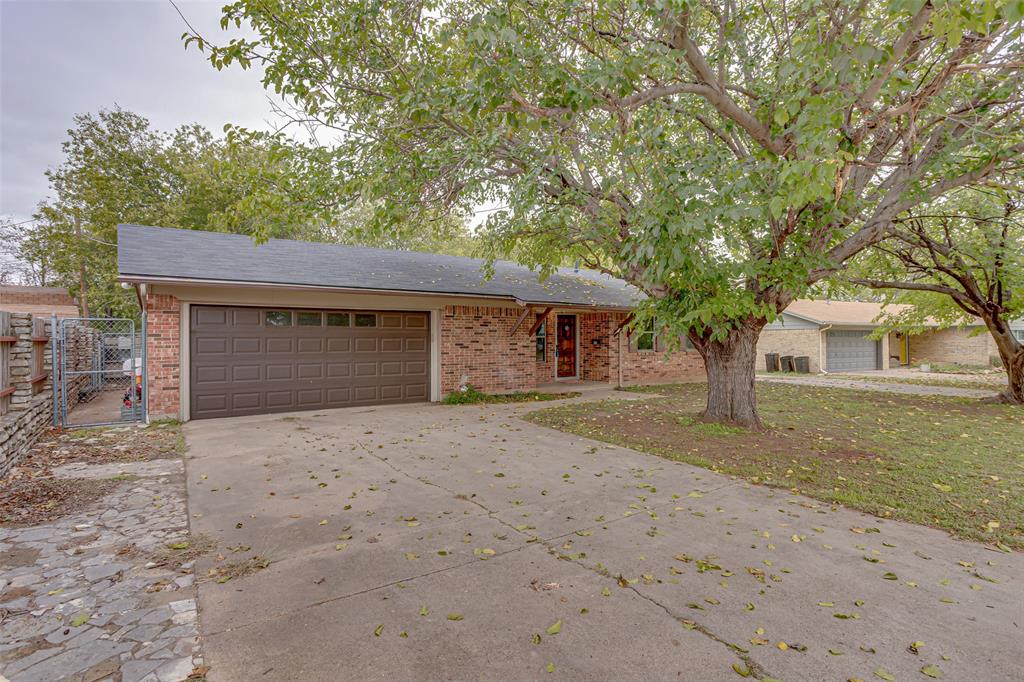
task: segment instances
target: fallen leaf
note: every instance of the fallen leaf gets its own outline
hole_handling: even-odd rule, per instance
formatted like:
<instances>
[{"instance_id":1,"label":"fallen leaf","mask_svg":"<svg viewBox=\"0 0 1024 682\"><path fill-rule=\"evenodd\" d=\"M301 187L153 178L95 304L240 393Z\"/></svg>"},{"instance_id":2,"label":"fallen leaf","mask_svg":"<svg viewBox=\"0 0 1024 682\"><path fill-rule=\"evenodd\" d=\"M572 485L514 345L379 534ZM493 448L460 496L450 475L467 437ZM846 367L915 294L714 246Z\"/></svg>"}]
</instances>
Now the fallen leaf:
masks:
<instances>
[{"instance_id":1,"label":"fallen leaf","mask_svg":"<svg viewBox=\"0 0 1024 682\"><path fill-rule=\"evenodd\" d=\"M561 630L563 624L562 620L559 620L547 628L546 632L550 635L554 635L558 634Z\"/></svg>"}]
</instances>

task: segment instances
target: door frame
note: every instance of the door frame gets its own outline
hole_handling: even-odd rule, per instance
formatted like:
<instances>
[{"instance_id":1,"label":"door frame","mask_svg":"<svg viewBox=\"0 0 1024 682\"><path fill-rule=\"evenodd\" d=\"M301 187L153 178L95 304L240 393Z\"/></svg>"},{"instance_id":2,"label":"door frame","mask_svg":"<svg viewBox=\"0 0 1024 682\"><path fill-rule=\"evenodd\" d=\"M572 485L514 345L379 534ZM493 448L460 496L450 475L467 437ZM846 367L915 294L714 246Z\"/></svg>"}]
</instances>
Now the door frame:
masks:
<instances>
[{"instance_id":1,"label":"door frame","mask_svg":"<svg viewBox=\"0 0 1024 682\"><path fill-rule=\"evenodd\" d=\"M556 355L553 370L555 381L570 381L579 380L580 376L580 362L581 358L580 347L580 323L579 314L570 312L563 313L555 312L555 349ZM574 326L575 331L574 346L574 354L575 352L574 365L575 372L572 376L560 377L558 374L558 317L572 317L575 319Z\"/></svg>"}]
</instances>

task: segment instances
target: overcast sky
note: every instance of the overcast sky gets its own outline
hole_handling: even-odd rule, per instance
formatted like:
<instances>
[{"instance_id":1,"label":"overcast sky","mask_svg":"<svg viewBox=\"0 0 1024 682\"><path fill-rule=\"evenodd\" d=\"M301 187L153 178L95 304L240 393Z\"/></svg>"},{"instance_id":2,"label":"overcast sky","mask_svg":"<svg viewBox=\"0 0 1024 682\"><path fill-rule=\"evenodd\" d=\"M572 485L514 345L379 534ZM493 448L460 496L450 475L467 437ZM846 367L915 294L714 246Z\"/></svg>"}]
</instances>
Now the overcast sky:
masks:
<instances>
[{"instance_id":1,"label":"overcast sky","mask_svg":"<svg viewBox=\"0 0 1024 682\"><path fill-rule=\"evenodd\" d=\"M265 127L273 119L269 102L255 72L233 68L218 72L193 48L185 52L180 37L186 27L168 0L0 0L0 214L22 220L30 217L37 203L47 196L46 169L61 163L61 145L75 113L92 112L117 105L147 117L156 129L167 130L195 121L219 133L226 122L252 127ZM220 40L219 17L224 0L185 0L177 4L193 26L207 36Z\"/></svg>"}]
</instances>

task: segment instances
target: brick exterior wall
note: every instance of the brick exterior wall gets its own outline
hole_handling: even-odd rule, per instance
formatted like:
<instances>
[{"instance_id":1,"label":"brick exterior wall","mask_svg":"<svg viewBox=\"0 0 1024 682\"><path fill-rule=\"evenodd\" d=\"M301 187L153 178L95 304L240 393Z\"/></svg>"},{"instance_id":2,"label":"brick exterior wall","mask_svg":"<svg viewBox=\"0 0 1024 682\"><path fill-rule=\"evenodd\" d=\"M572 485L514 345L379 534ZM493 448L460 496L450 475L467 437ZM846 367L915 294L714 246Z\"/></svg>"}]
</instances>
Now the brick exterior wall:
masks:
<instances>
[{"instance_id":1,"label":"brick exterior wall","mask_svg":"<svg viewBox=\"0 0 1024 682\"><path fill-rule=\"evenodd\" d=\"M180 379L181 367L180 344L181 305L176 297L168 295L148 294L145 299L147 314L147 362L148 410L150 419L173 418L180 418Z\"/></svg>"},{"instance_id":2,"label":"brick exterior wall","mask_svg":"<svg viewBox=\"0 0 1024 682\"><path fill-rule=\"evenodd\" d=\"M24 304L61 305L74 306L75 302L66 289L55 287L9 286L0 286L0 310L5 303L14 304Z\"/></svg>"},{"instance_id":3,"label":"brick exterior wall","mask_svg":"<svg viewBox=\"0 0 1024 682\"><path fill-rule=\"evenodd\" d=\"M514 333L510 334L523 309L479 306L446 306L441 317L441 393L446 394L459 388L464 378L478 390L492 392L531 390L537 386L537 367L535 338L528 333L533 322L527 318Z\"/></svg>"},{"instance_id":4,"label":"brick exterior wall","mask_svg":"<svg viewBox=\"0 0 1024 682\"><path fill-rule=\"evenodd\" d=\"M544 362L536 359L536 337L528 333L536 317L527 317L512 335L512 330L523 309L516 307L465 306L452 305L444 308L440 317L440 388L442 396L458 389L464 379L483 392L504 392L530 390L554 380L555 358L555 312L550 313L546 327L547 354ZM618 384L621 346L623 384L704 380L703 361L696 352L678 351L670 356L664 353L646 353L629 350L625 331L613 337L612 333L624 318L624 313L579 313L580 379ZM173 295L148 294L145 300L147 315L147 373L149 414L152 419L180 417L180 381L182 372L180 346L181 304Z\"/></svg>"},{"instance_id":5,"label":"brick exterior wall","mask_svg":"<svg viewBox=\"0 0 1024 682\"><path fill-rule=\"evenodd\" d=\"M542 361L536 360L536 338L527 333L536 317L527 317L513 337L509 334L522 310L518 308L448 306L441 315L441 395L457 389L464 376L478 390L493 392L532 390L538 385L555 381L555 328L557 312L551 312L546 319L547 357ZM625 331L612 337L613 332L624 318L624 313L599 312L578 314L580 373L581 380L604 382L614 385L618 384L620 349L622 361L622 379L624 384L658 383L680 381L702 381L705 377L703 361L696 352L678 351L670 355L659 352L638 352L629 349Z\"/></svg>"},{"instance_id":6,"label":"brick exterior wall","mask_svg":"<svg viewBox=\"0 0 1024 682\"><path fill-rule=\"evenodd\" d=\"M924 362L941 363L956 363L964 365L989 366L993 357L999 357L992 335L983 330L979 335L970 335L976 328L952 328L927 331L910 337L910 353L912 365Z\"/></svg>"},{"instance_id":7,"label":"brick exterior wall","mask_svg":"<svg viewBox=\"0 0 1024 682\"><path fill-rule=\"evenodd\" d=\"M695 381L702 381L707 378L703 360L697 352L680 349L672 353L632 350L630 346L626 327L609 342L609 382L616 385L619 380L619 369L621 356L621 379L623 385L650 384ZM611 330L616 329L625 316L624 312L610 315L609 325Z\"/></svg>"},{"instance_id":8,"label":"brick exterior wall","mask_svg":"<svg viewBox=\"0 0 1024 682\"><path fill-rule=\"evenodd\" d=\"M809 357L809 366L811 373L817 373L821 371L820 363L824 348L820 347L822 333L817 329L766 329L761 332L758 341L756 351L757 355L755 367L759 371L766 371L764 355L768 353L777 353L781 355L805 356Z\"/></svg>"}]
</instances>

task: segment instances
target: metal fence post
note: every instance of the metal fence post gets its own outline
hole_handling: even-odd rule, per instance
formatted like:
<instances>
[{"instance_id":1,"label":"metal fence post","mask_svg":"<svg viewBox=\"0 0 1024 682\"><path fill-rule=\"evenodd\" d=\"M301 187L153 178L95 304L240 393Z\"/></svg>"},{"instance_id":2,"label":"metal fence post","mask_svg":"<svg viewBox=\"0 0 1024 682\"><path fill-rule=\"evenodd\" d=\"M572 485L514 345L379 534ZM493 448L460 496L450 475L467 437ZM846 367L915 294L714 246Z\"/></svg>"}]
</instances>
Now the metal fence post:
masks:
<instances>
[{"instance_id":1,"label":"metal fence post","mask_svg":"<svg viewBox=\"0 0 1024 682\"><path fill-rule=\"evenodd\" d=\"M147 362L148 358L147 345L147 314L144 308L141 314L141 377L142 423L149 424L148 413L148 373Z\"/></svg>"},{"instance_id":2,"label":"metal fence post","mask_svg":"<svg viewBox=\"0 0 1024 682\"><path fill-rule=\"evenodd\" d=\"M59 398L60 394L59 385L59 381L60 375L58 361L58 345L59 341L57 316L54 312L51 316L50 340L51 344L51 381L52 403L52 422L54 427L59 426Z\"/></svg>"}]
</instances>

